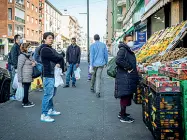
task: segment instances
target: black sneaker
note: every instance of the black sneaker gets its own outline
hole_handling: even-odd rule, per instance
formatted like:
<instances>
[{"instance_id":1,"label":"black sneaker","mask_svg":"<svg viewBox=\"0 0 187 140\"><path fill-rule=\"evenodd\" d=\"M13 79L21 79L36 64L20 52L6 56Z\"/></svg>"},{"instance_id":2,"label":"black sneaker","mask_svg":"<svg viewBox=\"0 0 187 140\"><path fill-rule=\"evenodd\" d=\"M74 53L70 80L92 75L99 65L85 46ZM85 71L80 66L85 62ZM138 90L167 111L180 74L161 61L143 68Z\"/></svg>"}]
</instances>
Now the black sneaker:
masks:
<instances>
[{"instance_id":1,"label":"black sneaker","mask_svg":"<svg viewBox=\"0 0 187 140\"><path fill-rule=\"evenodd\" d=\"M90 89L90 91L94 93L95 92L94 89Z\"/></svg>"},{"instance_id":2,"label":"black sneaker","mask_svg":"<svg viewBox=\"0 0 187 140\"><path fill-rule=\"evenodd\" d=\"M120 120L120 122L125 123L133 123L134 121L134 119L130 117L121 117Z\"/></svg>"},{"instance_id":3,"label":"black sneaker","mask_svg":"<svg viewBox=\"0 0 187 140\"><path fill-rule=\"evenodd\" d=\"M34 106L36 105L32 102L28 102L27 104L23 104L24 109L25 108L29 108Z\"/></svg>"},{"instance_id":4,"label":"black sneaker","mask_svg":"<svg viewBox=\"0 0 187 140\"><path fill-rule=\"evenodd\" d=\"M120 120L121 116L121 113L119 112L118 117ZM130 114L126 113L125 116L130 117Z\"/></svg>"},{"instance_id":5,"label":"black sneaker","mask_svg":"<svg viewBox=\"0 0 187 140\"><path fill-rule=\"evenodd\" d=\"M75 88L76 88L76 85L73 84L72 87Z\"/></svg>"},{"instance_id":6,"label":"black sneaker","mask_svg":"<svg viewBox=\"0 0 187 140\"><path fill-rule=\"evenodd\" d=\"M69 88L69 85L66 85L62 88Z\"/></svg>"},{"instance_id":7,"label":"black sneaker","mask_svg":"<svg viewBox=\"0 0 187 140\"><path fill-rule=\"evenodd\" d=\"M96 97L99 98L101 97L99 92L98 94L97 92Z\"/></svg>"}]
</instances>

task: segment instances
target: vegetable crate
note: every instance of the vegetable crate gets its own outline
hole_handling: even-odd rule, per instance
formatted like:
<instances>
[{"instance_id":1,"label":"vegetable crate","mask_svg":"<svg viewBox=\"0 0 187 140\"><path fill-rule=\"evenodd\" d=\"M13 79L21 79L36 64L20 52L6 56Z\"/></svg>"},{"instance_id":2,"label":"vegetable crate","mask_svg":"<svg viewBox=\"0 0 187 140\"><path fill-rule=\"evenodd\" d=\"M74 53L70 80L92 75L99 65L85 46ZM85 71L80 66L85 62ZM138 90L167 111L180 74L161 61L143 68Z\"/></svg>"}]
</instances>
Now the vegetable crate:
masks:
<instances>
[{"instance_id":1,"label":"vegetable crate","mask_svg":"<svg viewBox=\"0 0 187 140\"><path fill-rule=\"evenodd\" d=\"M179 92L170 92L166 93L166 92L161 93L155 92L153 90L152 101L152 110L150 110L151 112L151 120L152 128L153 132L152 132L155 139L160 140L181 140L182 136L181 129L182 124L181 109L181 93Z\"/></svg>"},{"instance_id":2,"label":"vegetable crate","mask_svg":"<svg viewBox=\"0 0 187 140\"><path fill-rule=\"evenodd\" d=\"M158 75L158 71L157 71L151 70L153 71L147 71L147 74L150 76L154 75Z\"/></svg>"},{"instance_id":3,"label":"vegetable crate","mask_svg":"<svg viewBox=\"0 0 187 140\"><path fill-rule=\"evenodd\" d=\"M135 103L136 104L142 104L142 96L143 88L141 84L141 82L137 87L137 93L134 93L133 96L133 100Z\"/></svg>"}]
</instances>

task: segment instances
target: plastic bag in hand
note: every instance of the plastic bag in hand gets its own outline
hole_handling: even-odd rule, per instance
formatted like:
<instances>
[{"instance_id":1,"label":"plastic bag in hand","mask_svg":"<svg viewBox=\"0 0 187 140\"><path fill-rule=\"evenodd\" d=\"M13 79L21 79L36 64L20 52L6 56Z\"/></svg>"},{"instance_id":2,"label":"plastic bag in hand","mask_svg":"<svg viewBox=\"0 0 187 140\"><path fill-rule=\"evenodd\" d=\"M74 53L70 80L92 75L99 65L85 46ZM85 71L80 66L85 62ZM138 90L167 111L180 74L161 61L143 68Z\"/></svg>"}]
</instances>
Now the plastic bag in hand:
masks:
<instances>
[{"instance_id":1,"label":"plastic bag in hand","mask_svg":"<svg viewBox=\"0 0 187 140\"><path fill-rule=\"evenodd\" d=\"M89 73L92 74L94 73L93 67L91 65L89 68Z\"/></svg>"},{"instance_id":2,"label":"plastic bag in hand","mask_svg":"<svg viewBox=\"0 0 187 140\"><path fill-rule=\"evenodd\" d=\"M80 79L80 75L81 69L78 67L74 72L76 80L79 80Z\"/></svg>"},{"instance_id":3,"label":"plastic bag in hand","mask_svg":"<svg viewBox=\"0 0 187 140\"><path fill-rule=\"evenodd\" d=\"M55 87L61 86L65 84L64 83L62 78L63 72L62 74L62 69L57 67L55 67Z\"/></svg>"},{"instance_id":4,"label":"plastic bag in hand","mask_svg":"<svg viewBox=\"0 0 187 140\"><path fill-rule=\"evenodd\" d=\"M14 77L13 84L12 83L12 88L16 90L18 87L18 77L17 72Z\"/></svg>"},{"instance_id":5,"label":"plastic bag in hand","mask_svg":"<svg viewBox=\"0 0 187 140\"><path fill-rule=\"evenodd\" d=\"M22 101L24 97L24 89L21 83L17 84L19 85L16 92L15 97L17 101Z\"/></svg>"}]
</instances>

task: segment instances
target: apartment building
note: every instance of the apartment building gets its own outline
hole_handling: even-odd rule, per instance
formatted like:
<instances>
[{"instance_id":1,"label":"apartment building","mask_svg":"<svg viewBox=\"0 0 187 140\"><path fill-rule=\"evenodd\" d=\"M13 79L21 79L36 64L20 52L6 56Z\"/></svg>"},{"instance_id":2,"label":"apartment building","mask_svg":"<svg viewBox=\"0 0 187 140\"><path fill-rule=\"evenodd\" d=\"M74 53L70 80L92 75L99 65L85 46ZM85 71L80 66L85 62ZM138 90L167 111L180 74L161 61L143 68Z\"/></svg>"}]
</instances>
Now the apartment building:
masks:
<instances>
[{"instance_id":1,"label":"apartment building","mask_svg":"<svg viewBox=\"0 0 187 140\"><path fill-rule=\"evenodd\" d=\"M62 22L61 21L62 13L56 8L47 0L45 0L44 9L44 32L53 32L55 36L54 46L52 47L55 47L53 48L62 47L63 43L63 40L61 38L61 26Z\"/></svg>"},{"instance_id":2,"label":"apartment building","mask_svg":"<svg viewBox=\"0 0 187 140\"><path fill-rule=\"evenodd\" d=\"M76 18L69 15L64 15L62 16L62 20L61 31L62 35L68 39L70 45L71 38L75 37L77 40L77 44L80 45L81 45L81 28L79 24L77 19ZM65 47L67 47L66 45Z\"/></svg>"},{"instance_id":3,"label":"apartment building","mask_svg":"<svg viewBox=\"0 0 187 140\"><path fill-rule=\"evenodd\" d=\"M0 55L7 55L12 46L14 42L13 39L14 35L19 34L24 38L25 30L25 0L1 0L0 9L0 30Z\"/></svg>"},{"instance_id":4,"label":"apartment building","mask_svg":"<svg viewBox=\"0 0 187 140\"><path fill-rule=\"evenodd\" d=\"M26 17L25 26L25 38L26 42L30 42L32 47L40 45L39 44L39 0L26 0L25 17Z\"/></svg>"},{"instance_id":5,"label":"apartment building","mask_svg":"<svg viewBox=\"0 0 187 140\"><path fill-rule=\"evenodd\" d=\"M44 17L45 9L44 11L45 0L39 0L39 41L41 42L43 38L44 28Z\"/></svg>"}]
</instances>

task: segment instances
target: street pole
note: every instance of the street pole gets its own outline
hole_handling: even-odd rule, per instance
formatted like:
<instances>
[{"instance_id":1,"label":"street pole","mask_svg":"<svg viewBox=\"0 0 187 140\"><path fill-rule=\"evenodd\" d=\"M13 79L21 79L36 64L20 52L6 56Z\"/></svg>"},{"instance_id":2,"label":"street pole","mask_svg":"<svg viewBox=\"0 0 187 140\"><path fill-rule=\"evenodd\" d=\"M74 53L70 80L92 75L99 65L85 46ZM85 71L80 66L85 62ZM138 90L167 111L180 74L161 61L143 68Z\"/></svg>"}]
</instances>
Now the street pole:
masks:
<instances>
[{"instance_id":1,"label":"street pole","mask_svg":"<svg viewBox=\"0 0 187 140\"><path fill-rule=\"evenodd\" d=\"M89 0L87 0L87 54L88 64L89 62L89 55L90 49L89 48L90 44L89 31Z\"/></svg>"}]
</instances>

